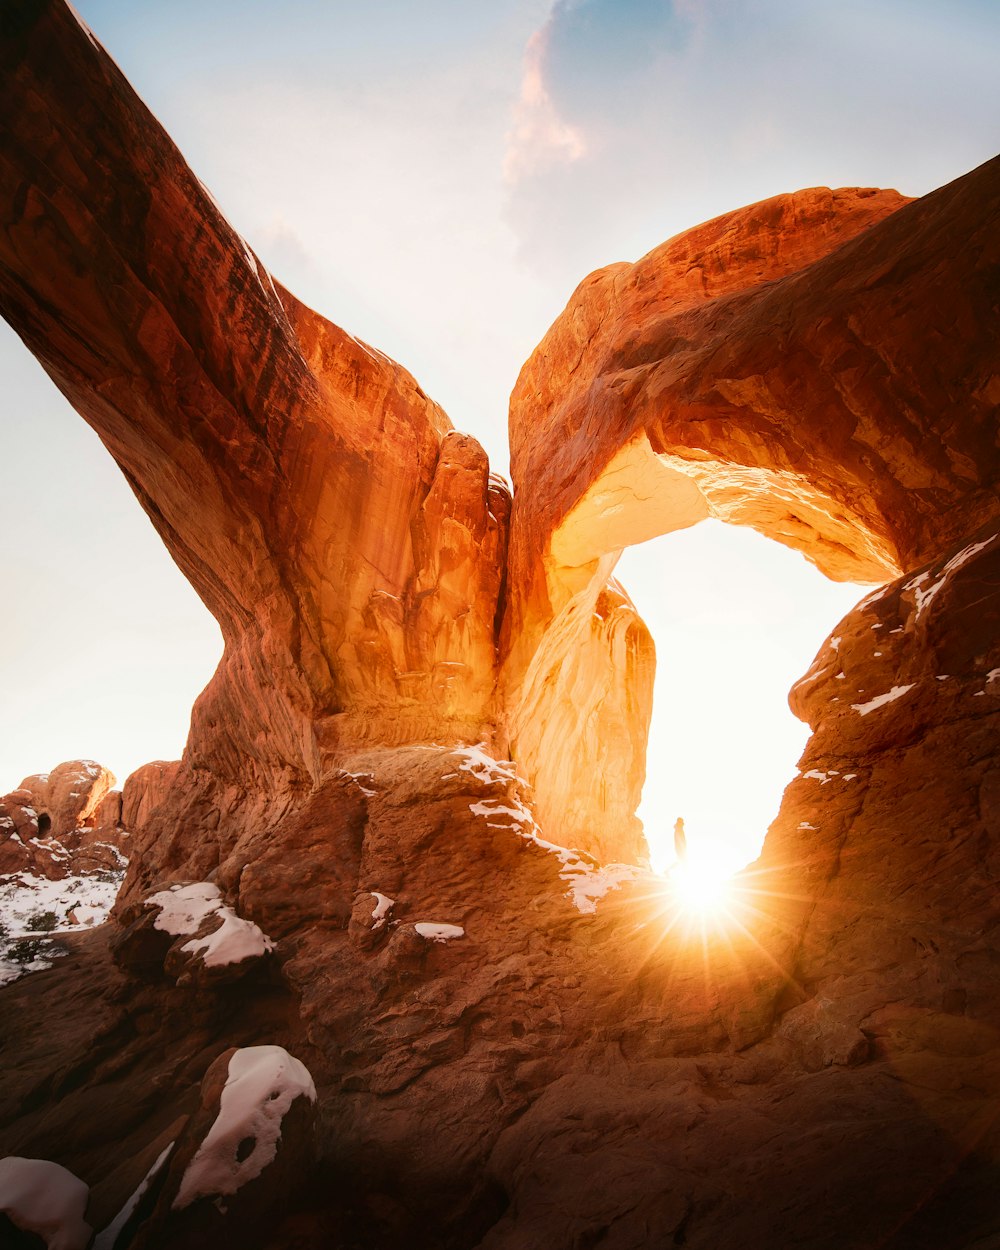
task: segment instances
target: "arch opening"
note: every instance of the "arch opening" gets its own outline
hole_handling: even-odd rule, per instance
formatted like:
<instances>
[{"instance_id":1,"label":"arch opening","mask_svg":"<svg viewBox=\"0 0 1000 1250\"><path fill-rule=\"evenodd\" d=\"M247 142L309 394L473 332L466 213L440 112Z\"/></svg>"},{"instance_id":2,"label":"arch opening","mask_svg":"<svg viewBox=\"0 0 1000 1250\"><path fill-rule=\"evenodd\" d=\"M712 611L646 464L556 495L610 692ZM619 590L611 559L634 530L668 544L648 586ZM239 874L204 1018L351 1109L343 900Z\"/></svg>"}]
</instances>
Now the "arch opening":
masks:
<instances>
[{"instance_id":1,"label":"arch opening","mask_svg":"<svg viewBox=\"0 0 1000 1250\"><path fill-rule=\"evenodd\" d=\"M678 815L685 820L690 860L731 874L755 859L809 735L808 727L794 716L786 703L789 689L805 672L827 634L867 591L865 585L833 582L793 551L750 530L711 520L625 549L616 570L655 643L657 658L642 797L638 808L654 869L665 870L674 860L672 828Z\"/></svg>"},{"instance_id":2,"label":"arch opening","mask_svg":"<svg viewBox=\"0 0 1000 1250\"><path fill-rule=\"evenodd\" d=\"M38 836L42 837L47 835L51 832L52 824L51 816L48 813L42 812L37 816L38 824Z\"/></svg>"},{"instance_id":3,"label":"arch opening","mask_svg":"<svg viewBox=\"0 0 1000 1250\"><path fill-rule=\"evenodd\" d=\"M774 684L769 698L783 702L831 627L862 596L862 588L885 582L900 572L890 529L877 512L868 516L863 495L849 505L850 493L821 475L768 464L742 463L701 452L657 452L644 432L621 447L552 530L542 556L545 596L529 598L507 673L507 723L513 753L534 785L536 810L549 839L586 850L604 861L639 861L649 852L637 812L647 768L647 746L657 662L652 634L616 574L623 551L663 535L675 536L710 519L775 540L801 572L800 553L833 583L851 587L807 629L796 658ZM788 756L799 756L794 743L776 755L787 775L792 773ZM768 820L759 812L751 822L753 839L762 839ZM753 859L746 847L733 858Z\"/></svg>"}]
</instances>

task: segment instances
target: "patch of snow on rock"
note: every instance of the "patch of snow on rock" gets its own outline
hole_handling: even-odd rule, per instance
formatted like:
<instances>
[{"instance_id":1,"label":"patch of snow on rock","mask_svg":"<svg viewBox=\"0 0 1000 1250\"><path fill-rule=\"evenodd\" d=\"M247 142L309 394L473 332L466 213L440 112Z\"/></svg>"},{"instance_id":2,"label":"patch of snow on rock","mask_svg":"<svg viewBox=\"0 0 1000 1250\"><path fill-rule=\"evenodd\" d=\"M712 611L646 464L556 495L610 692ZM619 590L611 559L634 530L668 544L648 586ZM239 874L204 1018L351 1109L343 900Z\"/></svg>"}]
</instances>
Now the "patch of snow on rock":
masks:
<instances>
[{"instance_id":1,"label":"patch of snow on rock","mask_svg":"<svg viewBox=\"0 0 1000 1250\"><path fill-rule=\"evenodd\" d=\"M839 770L831 770L826 772L816 769L811 769L801 774L803 778L818 780L821 784L825 784L837 776L839 776Z\"/></svg>"},{"instance_id":2,"label":"patch of snow on rock","mask_svg":"<svg viewBox=\"0 0 1000 1250\"><path fill-rule=\"evenodd\" d=\"M93 1244L92 1250L113 1250L118 1237L156 1176L163 1166L173 1149L175 1142L171 1141L158 1156L140 1183L110 1224L99 1233Z\"/></svg>"},{"instance_id":3,"label":"patch of snow on rock","mask_svg":"<svg viewBox=\"0 0 1000 1250\"><path fill-rule=\"evenodd\" d=\"M316 1090L308 1068L279 1046L256 1046L237 1050L230 1059L227 1080L221 1095L219 1114L185 1172L173 1203L174 1209L184 1209L200 1197L216 1197L234 1194L245 1184L260 1175L276 1156L283 1120L295 1099L302 1096L316 1102ZM239 1160L240 1146L248 1140L254 1143L246 1159Z\"/></svg>"},{"instance_id":4,"label":"patch of snow on rock","mask_svg":"<svg viewBox=\"0 0 1000 1250\"><path fill-rule=\"evenodd\" d=\"M194 935L204 920L214 914L221 918L221 926L201 938L195 936L182 947L182 951L200 954L206 967L222 966L261 956L274 949L274 942L254 923L238 916L234 910L223 902L217 886L207 882L200 882L184 886L176 885L150 896L144 901L160 908L153 926L174 936Z\"/></svg>"},{"instance_id":5,"label":"patch of snow on rock","mask_svg":"<svg viewBox=\"0 0 1000 1250\"><path fill-rule=\"evenodd\" d=\"M206 881L183 886L175 884L164 891L160 891L148 897L145 902L161 909L152 926L173 936L193 934L205 918L222 907L221 894L217 886Z\"/></svg>"},{"instance_id":6,"label":"patch of snow on rock","mask_svg":"<svg viewBox=\"0 0 1000 1250\"><path fill-rule=\"evenodd\" d=\"M917 620L922 615L952 574L996 540L996 534L980 542L971 544L951 558L943 567L936 580L925 588L924 583L928 581L930 575L925 572L918 575L905 584L904 589L913 589Z\"/></svg>"},{"instance_id":7,"label":"patch of snow on rock","mask_svg":"<svg viewBox=\"0 0 1000 1250\"><path fill-rule=\"evenodd\" d=\"M898 699L914 688L915 682L907 685L893 686L889 692L878 696L867 702L860 704L852 704L852 709L856 711L863 716L888 704Z\"/></svg>"},{"instance_id":8,"label":"patch of snow on rock","mask_svg":"<svg viewBox=\"0 0 1000 1250\"><path fill-rule=\"evenodd\" d=\"M514 830L519 836L558 858L561 864L560 878L567 883L567 895L582 914L596 913L596 902L626 881L639 879L647 875L647 871L636 865L617 864L601 865L576 849L559 846L544 839L530 810L516 798L512 806L488 799L469 806L473 814L485 817L488 827L505 829L512 827L512 817Z\"/></svg>"},{"instance_id":9,"label":"patch of snow on rock","mask_svg":"<svg viewBox=\"0 0 1000 1250\"><path fill-rule=\"evenodd\" d=\"M89 1196L89 1187L71 1172L52 1161L11 1156L0 1160L0 1209L18 1229L38 1235L44 1240L49 1250L86 1250L93 1230L83 1219Z\"/></svg>"},{"instance_id":10,"label":"patch of snow on rock","mask_svg":"<svg viewBox=\"0 0 1000 1250\"><path fill-rule=\"evenodd\" d=\"M183 951L201 955L206 968L239 963L247 959L260 957L274 949L274 942L254 923L240 917L228 906L223 905L217 910L223 921L220 927L202 938L194 938L182 947Z\"/></svg>"},{"instance_id":11,"label":"patch of snow on rock","mask_svg":"<svg viewBox=\"0 0 1000 1250\"><path fill-rule=\"evenodd\" d=\"M445 774L442 780L457 776L459 772L468 772L486 785L504 784L518 780L515 763L509 760L501 761L487 753L484 742L471 746L454 747L450 753L459 756L461 760L458 766L458 772Z\"/></svg>"},{"instance_id":12,"label":"patch of snow on rock","mask_svg":"<svg viewBox=\"0 0 1000 1250\"><path fill-rule=\"evenodd\" d=\"M395 900L377 891L370 891L371 895L375 900L375 905L372 912L372 929L376 930L384 927L388 920L389 913L395 904Z\"/></svg>"},{"instance_id":13,"label":"patch of snow on rock","mask_svg":"<svg viewBox=\"0 0 1000 1250\"><path fill-rule=\"evenodd\" d=\"M418 922L414 926L417 933L426 940L438 943L444 943L465 936L465 929L461 926L447 923L433 922Z\"/></svg>"}]
</instances>

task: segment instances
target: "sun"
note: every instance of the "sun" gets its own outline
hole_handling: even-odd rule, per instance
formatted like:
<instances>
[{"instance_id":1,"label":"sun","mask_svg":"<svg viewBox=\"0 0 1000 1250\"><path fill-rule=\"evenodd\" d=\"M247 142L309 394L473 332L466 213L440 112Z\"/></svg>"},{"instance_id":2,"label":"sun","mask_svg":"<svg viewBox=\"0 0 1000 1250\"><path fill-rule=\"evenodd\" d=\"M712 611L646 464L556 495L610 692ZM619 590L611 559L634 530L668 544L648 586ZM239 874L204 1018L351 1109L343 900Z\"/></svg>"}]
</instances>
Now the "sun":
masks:
<instances>
[{"instance_id":1,"label":"sun","mask_svg":"<svg viewBox=\"0 0 1000 1250\"><path fill-rule=\"evenodd\" d=\"M733 877L726 867L708 862L688 861L678 864L669 875L674 894L681 909L690 916L705 921L720 921L728 914L733 898Z\"/></svg>"}]
</instances>

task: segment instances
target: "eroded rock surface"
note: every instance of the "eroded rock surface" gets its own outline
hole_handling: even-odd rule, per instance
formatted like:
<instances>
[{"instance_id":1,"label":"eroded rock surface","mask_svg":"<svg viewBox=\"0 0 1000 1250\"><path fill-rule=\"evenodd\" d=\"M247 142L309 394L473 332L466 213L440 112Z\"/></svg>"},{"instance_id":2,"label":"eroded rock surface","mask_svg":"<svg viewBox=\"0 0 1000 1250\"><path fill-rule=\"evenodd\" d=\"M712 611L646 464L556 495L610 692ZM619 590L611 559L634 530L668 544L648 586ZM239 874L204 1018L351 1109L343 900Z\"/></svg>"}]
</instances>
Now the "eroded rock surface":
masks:
<instances>
[{"instance_id":1,"label":"eroded rock surface","mask_svg":"<svg viewBox=\"0 0 1000 1250\"><path fill-rule=\"evenodd\" d=\"M65 1166L90 1190L84 1218L110 1244L368 1250L538 1250L807 1247L936 1250L996 1245L1000 1078L999 573L996 479L997 162L911 205L892 192L812 190L743 209L586 281L522 373L512 409L517 497L506 559L507 500L475 442L456 432L408 373L297 303L246 250L105 54L57 0L19 0L5 16L0 52L1 306L52 375L108 444L173 554L223 625L227 654L196 710L184 760L147 766L125 784L122 814L135 825L132 864L114 924L69 936L61 964L4 989L0 1151ZM650 637L611 574L620 546L711 514L753 525L803 550L831 573L889 581L843 620L791 697L815 732L757 863L740 877L727 921L708 927L686 914L671 883L643 869L636 806L654 664ZM287 1141L229 1208L219 1184L178 1207L187 1174L221 1115L235 1049L278 1048L306 1067L317 1096L291 1099ZM225 1143L233 1173L256 1155L257 1131ZM499 621L504 620L505 689L495 693Z\"/></svg>"},{"instance_id":2,"label":"eroded rock surface","mask_svg":"<svg viewBox=\"0 0 1000 1250\"><path fill-rule=\"evenodd\" d=\"M195 706L187 752L174 785L175 819L193 803L218 813L215 835L223 852L259 815L247 796L309 788L345 744L476 737L493 716L495 673L494 625L504 564L508 496L475 440L459 433L405 369L310 310L273 280L231 226L108 57L63 4L25 1L6 17L0 56L3 116L11 120L0 136L0 178L3 182L0 309L115 457L175 560L221 625L226 649L214 678Z\"/></svg>"},{"instance_id":3,"label":"eroded rock surface","mask_svg":"<svg viewBox=\"0 0 1000 1250\"><path fill-rule=\"evenodd\" d=\"M875 189L806 190L741 209L677 236L634 264L615 264L586 278L521 372L511 403L512 474L518 488L512 522L506 645L506 713L514 751L534 785L545 826L558 838L564 812L595 850L630 843L643 772L645 728L640 715L649 697L610 654L623 634L640 653L644 630L633 609L612 634L599 605L622 547L713 517L749 526L801 552L834 579L878 582L918 567L998 514L996 319L1000 161L994 161L917 202ZM636 677L652 682L652 664L635 664ZM587 729L567 735L563 727L576 715ZM604 697L610 671L619 675L613 697ZM572 684L559 680L565 665L578 677ZM619 784L602 786L609 765ZM634 714L622 719L619 707L630 700Z\"/></svg>"}]
</instances>

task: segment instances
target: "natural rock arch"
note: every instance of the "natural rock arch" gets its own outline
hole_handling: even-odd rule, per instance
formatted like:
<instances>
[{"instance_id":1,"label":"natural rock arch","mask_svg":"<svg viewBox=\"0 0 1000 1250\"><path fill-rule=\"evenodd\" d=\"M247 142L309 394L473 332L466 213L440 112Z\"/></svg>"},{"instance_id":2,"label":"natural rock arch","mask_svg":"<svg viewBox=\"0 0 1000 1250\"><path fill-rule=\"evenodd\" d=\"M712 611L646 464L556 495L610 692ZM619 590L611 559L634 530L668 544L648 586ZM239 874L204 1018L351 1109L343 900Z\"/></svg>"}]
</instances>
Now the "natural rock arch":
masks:
<instances>
[{"instance_id":1,"label":"natural rock arch","mask_svg":"<svg viewBox=\"0 0 1000 1250\"><path fill-rule=\"evenodd\" d=\"M633 265L613 265L586 278L524 367L512 396L510 425L514 485L505 675L507 721L514 751L533 783L543 823L555 838L572 836L602 857L642 853L641 831L634 818L643 779L653 665L644 628L610 575L623 547L713 517L751 527L801 552L833 579L880 583L920 564L996 514L993 409L987 336L992 295L979 255L991 242L966 178L914 203L892 191L815 189L787 195L724 216L672 239ZM941 276L935 218L939 212L968 223L969 257ZM948 379L966 374L969 357L981 361L968 403L956 404ZM616 651L623 632L635 639L629 653L645 656L626 673ZM613 628L598 603L603 594L616 600ZM940 281L941 304L928 303L923 291ZM934 342L934 355L912 345Z\"/></svg>"},{"instance_id":2,"label":"natural rock arch","mask_svg":"<svg viewBox=\"0 0 1000 1250\"><path fill-rule=\"evenodd\" d=\"M121 812L134 831L129 879L115 924L81 937L59 969L5 990L4 1151L58 1155L119 1210L152 1167L214 1053L281 1038L309 1057L323 1101L319 1143L330 1197L289 1217L311 1242L531 1247L785 1244L975 1244L995 1234L998 1087L1000 566L996 438L1000 161L908 206L890 193L815 192L754 206L587 280L521 375L511 412L516 498L508 560L506 502L475 442L455 432L407 372L304 307L263 271L106 55L58 0L13 0L0 26L0 307L116 458L171 552L224 627L227 657L196 710L183 762L148 766L126 784ZM864 561L909 571L855 608L792 696L815 733L747 889L756 904L730 941L684 943L658 887L633 875L633 888L540 838L516 766L502 756L509 728L552 840L601 839L616 858L640 847L630 808L650 675L644 628L609 574L608 522L628 523L615 542L664 523L641 506L646 471L664 471L686 507L738 508L758 473L782 508L744 514L840 570ZM210 877L226 906L265 928L278 953L271 980L183 989L160 954L140 962L151 888ZM591 721L606 754L566 756L583 796L571 823L560 810L543 743L523 713L531 685L540 722L579 743L581 711L561 695L575 676L585 703L599 674L608 679ZM583 589L589 626L575 671L543 662L563 610ZM609 518L598 498L625 457L628 507ZM463 931L455 941L426 941L419 923ZM288 1192L278 1185L265 1214L282 1219ZM165 1242L154 1211L139 1238Z\"/></svg>"}]
</instances>

